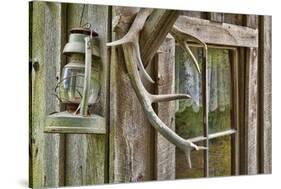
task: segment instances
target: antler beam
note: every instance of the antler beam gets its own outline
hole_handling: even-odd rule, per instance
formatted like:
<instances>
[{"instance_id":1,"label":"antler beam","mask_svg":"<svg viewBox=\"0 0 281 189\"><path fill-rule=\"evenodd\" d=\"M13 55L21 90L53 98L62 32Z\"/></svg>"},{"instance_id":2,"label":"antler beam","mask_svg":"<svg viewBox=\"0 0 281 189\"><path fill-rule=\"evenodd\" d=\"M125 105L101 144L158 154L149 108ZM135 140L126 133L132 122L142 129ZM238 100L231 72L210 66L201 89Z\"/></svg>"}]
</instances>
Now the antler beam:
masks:
<instances>
[{"instance_id":1,"label":"antler beam","mask_svg":"<svg viewBox=\"0 0 281 189\"><path fill-rule=\"evenodd\" d=\"M148 64L152 59L158 49L165 39L167 35L170 31L180 14L180 12L176 10L170 10L156 9L158 10L154 10L150 16L146 21L141 32L140 37L140 47L141 47L140 51L142 59L145 68Z\"/></svg>"},{"instance_id":2,"label":"antler beam","mask_svg":"<svg viewBox=\"0 0 281 189\"><path fill-rule=\"evenodd\" d=\"M192 149L199 150L207 148L201 146L197 146L188 139L184 139L178 135L172 130L167 126L163 122L157 115L153 110L152 103L180 99L187 99L191 96L184 94L176 94L158 95L150 94L145 88L141 80L140 74L138 71L138 67L141 67L142 63L141 54L140 56L139 39L140 33L142 30L147 19L153 10L150 9L140 9L127 34L122 38L116 41L107 44L107 46L113 46L122 45L125 59L125 63L132 86L143 109L149 121L154 128L163 136L169 141L185 152L187 157L189 167L191 167L190 153ZM143 68L141 71L145 71Z\"/></svg>"}]
</instances>

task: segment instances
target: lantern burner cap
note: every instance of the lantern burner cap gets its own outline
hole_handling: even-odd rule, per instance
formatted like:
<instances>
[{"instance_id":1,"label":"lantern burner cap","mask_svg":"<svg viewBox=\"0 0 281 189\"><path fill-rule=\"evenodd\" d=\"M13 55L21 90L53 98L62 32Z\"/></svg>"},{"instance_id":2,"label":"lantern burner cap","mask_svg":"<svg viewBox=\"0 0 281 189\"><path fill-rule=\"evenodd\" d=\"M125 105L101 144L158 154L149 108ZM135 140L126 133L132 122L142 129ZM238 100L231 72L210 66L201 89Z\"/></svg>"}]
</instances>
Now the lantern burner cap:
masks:
<instances>
[{"instance_id":1,"label":"lantern burner cap","mask_svg":"<svg viewBox=\"0 0 281 189\"><path fill-rule=\"evenodd\" d=\"M93 38L94 37L98 36L98 33L93 30L92 29L92 32L90 28L80 27L78 28L74 28L70 30L71 31L69 32L74 34L75 33L89 35L92 33Z\"/></svg>"}]
</instances>

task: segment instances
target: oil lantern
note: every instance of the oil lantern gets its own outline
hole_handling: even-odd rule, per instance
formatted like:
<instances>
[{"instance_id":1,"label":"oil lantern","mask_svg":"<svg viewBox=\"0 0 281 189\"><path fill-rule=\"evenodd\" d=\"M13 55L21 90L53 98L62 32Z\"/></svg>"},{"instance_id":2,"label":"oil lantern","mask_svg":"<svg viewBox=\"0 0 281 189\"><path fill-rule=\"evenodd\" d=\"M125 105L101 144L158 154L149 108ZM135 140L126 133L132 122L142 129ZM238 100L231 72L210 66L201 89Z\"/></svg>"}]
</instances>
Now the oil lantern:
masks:
<instances>
[{"instance_id":1,"label":"oil lantern","mask_svg":"<svg viewBox=\"0 0 281 189\"><path fill-rule=\"evenodd\" d=\"M63 68L61 75L61 79L56 88L57 95L62 103L66 106L66 111L57 113L50 115L46 118L46 123L45 132L62 133L105 133L104 118L101 116L91 113L90 108L96 103L99 96L100 87L99 80L99 72L92 66L98 64L99 60L98 35L96 32L88 28L75 28L70 30L69 40L63 49L63 53L67 58L67 63Z\"/></svg>"}]
</instances>

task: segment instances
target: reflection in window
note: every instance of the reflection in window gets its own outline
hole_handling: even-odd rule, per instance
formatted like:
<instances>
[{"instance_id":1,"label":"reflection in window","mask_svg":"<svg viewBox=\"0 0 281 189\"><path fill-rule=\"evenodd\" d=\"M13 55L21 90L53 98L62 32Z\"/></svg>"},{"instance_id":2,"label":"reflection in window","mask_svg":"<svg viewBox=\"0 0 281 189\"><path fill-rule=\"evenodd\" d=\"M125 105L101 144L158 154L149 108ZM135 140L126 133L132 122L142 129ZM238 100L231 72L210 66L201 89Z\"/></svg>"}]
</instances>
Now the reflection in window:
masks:
<instances>
[{"instance_id":1,"label":"reflection in window","mask_svg":"<svg viewBox=\"0 0 281 189\"><path fill-rule=\"evenodd\" d=\"M190 57L184 53L183 49L177 48L176 51L176 93L188 93L193 98L188 100L179 100L177 104L176 115L176 132L181 136L185 138L189 138L203 135L203 119L201 85L201 76L197 71ZM231 90L231 75L229 55L229 51L221 49L209 49L208 54L209 105L209 133L212 133L226 130L231 128ZM231 147L230 136L214 139L209 141L209 176L223 176L231 174ZM203 151L193 152L191 157L192 163L192 169L189 169L186 161L184 153L177 149L176 152L176 178L185 178L204 177L204 164ZM201 48L191 48L200 65L200 69L202 69L202 52Z\"/></svg>"}]
</instances>

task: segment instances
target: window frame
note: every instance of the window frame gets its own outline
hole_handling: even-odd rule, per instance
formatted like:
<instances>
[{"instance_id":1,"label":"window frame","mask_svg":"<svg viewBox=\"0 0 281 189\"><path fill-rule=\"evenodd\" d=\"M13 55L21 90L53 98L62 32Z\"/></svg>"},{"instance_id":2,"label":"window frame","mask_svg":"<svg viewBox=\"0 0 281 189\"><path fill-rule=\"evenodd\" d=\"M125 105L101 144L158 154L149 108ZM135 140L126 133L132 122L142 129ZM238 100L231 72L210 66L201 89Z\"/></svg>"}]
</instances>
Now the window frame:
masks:
<instances>
[{"instance_id":1,"label":"window frame","mask_svg":"<svg viewBox=\"0 0 281 189\"><path fill-rule=\"evenodd\" d=\"M208 94L208 78L207 67L208 62L203 61L202 70L202 88L204 131L204 136L198 137L191 139L195 142L200 139L204 138L204 144L207 148L209 145L209 140L223 136L231 136L231 175L238 175L244 172L239 169L244 166L248 166L249 152L249 145L258 145L253 143L249 144L251 137L250 132L255 128L250 128L247 122L247 116L244 120L242 113L247 113L247 105L243 104L248 102L244 97L248 98L249 94L248 90L239 90L239 86L243 82L246 88L248 83L244 81L249 78L249 65L254 63L255 59L254 56L258 46L258 30L242 26L232 25L234 24L218 23L207 20L185 16L180 16L175 25L187 34L195 36L205 43L211 48L220 48L229 50L230 54L231 82L231 129L221 132L217 132L210 135L208 131L209 127L208 120ZM204 176L209 177L209 150L204 150ZM194 41L190 41L188 46L195 47L202 47L201 45L194 43ZM242 67L245 78L239 78L239 72ZM242 64L246 64L245 68Z\"/></svg>"}]
</instances>

